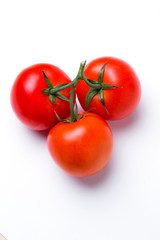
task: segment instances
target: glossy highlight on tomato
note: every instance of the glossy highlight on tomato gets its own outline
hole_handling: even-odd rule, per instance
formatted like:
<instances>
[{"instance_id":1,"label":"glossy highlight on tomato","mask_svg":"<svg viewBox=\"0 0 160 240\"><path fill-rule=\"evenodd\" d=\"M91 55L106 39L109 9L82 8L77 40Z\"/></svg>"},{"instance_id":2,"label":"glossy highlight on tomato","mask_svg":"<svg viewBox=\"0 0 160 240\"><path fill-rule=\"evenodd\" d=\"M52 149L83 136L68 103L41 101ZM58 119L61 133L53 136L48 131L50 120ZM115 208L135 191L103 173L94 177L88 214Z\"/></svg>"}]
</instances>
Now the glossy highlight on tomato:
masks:
<instances>
[{"instance_id":1,"label":"glossy highlight on tomato","mask_svg":"<svg viewBox=\"0 0 160 240\"><path fill-rule=\"evenodd\" d=\"M84 74L86 78L91 80L98 81L98 77L101 69L106 62L105 68L103 74L103 83L119 87L120 88L103 89L103 96L106 109L105 109L100 100L98 94L95 95L90 102L87 109L85 103L86 97L91 87L86 84L85 81L81 80L79 81L76 89L79 101L84 110L91 109L91 111L101 116L105 119L112 120L118 120L126 117L135 110L140 100L141 94L141 88L139 80L135 72L129 64L124 61L117 58L111 57L101 57L103 58L98 58L94 60L87 64L84 70ZM106 108L108 111L107 113Z\"/></svg>"},{"instance_id":2,"label":"glossy highlight on tomato","mask_svg":"<svg viewBox=\"0 0 160 240\"><path fill-rule=\"evenodd\" d=\"M50 128L56 124L58 120L55 114L55 111L62 119L67 117L70 113L70 104L66 101L56 97L55 100L55 104L51 102L48 96L42 93L42 90L48 88L42 71L46 74L52 85L55 86L66 83L70 83L71 81L70 79L62 70L55 66L50 64L35 64L23 70L17 77L12 88L11 93L11 104L14 111L17 116L23 124L30 128L34 130L45 130ZM59 92L62 94L62 95L69 99L70 95L71 88L68 88Z\"/></svg>"},{"instance_id":3,"label":"glossy highlight on tomato","mask_svg":"<svg viewBox=\"0 0 160 240\"><path fill-rule=\"evenodd\" d=\"M104 119L97 115L93 113L86 113L80 120L70 123L66 123L60 122L50 130L47 140L48 149L55 162L67 173L72 176L77 177L83 177L92 175L98 172L103 169L110 159L113 147L113 139L111 130L109 126ZM81 114L77 115L81 117Z\"/></svg>"}]
</instances>

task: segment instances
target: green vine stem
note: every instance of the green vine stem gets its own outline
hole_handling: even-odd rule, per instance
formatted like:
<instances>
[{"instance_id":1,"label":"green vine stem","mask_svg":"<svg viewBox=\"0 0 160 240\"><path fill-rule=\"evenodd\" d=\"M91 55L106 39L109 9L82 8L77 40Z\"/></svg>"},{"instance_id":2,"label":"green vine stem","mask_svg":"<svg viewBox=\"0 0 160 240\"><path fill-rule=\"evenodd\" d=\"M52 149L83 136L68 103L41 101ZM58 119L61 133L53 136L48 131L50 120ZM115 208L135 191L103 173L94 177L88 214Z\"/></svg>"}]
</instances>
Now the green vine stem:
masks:
<instances>
[{"instance_id":1,"label":"green vine stem","mask_svg":"<svg viewBox=\"0 0 160 240\"><path fill-rule=\"evenodd\" d=\"M73 123L76 119L76 118L74 110L74 97L75 87L73 84L72 89L70 93L70 104L71 118L71 119Z\"/></svg>"},{"instance_id":2,"label":"green vine stem","mask_svg":"<svg viewBox=\"0 0 160 240\"><path fill-rule=\"evenodd\" d=\"M49 92L50 94L54 94L55 93L63 90L72 86L73 86L73 80L71 83L67 84L64 86L58 87L55 89L50 89Z\"/></svg>"},{"instance_id":3,"label":"green vine stem","mask_svg":"<svg viewBox=\"0 0 160 240\"><path fill-rule=\"evenodd\" d=\"M94 84L89 81L84 75L84 73L82 74L82 78L86 83L86 84L93 88L100 89L101 89L101 85L95 82Z\"/></svg>"},{"instance_id":4,"label":"green vine stem","mask_svg":"<svg viewBox=\"0 0 160 240\"><path fill-rule=\"evenodd\" d=\"M84 68L86 63L86 61L82 61L84 62L81 62L78 73L76 77L71 83L61 86L60 87L56 86L56 88L53 88L49 89L49 94L55 94L60 91L61 91L70 87L72 87L70 94L70 104L71 118L71 122L73 122L77 120L78 120L78 113L75 113L74 108L74 95L75 89L80 79L84 79L84 78L86 79L83 72L84 72ZM45 95L45 90L44 93Z\"/></svg>"},{"instance_id":5,"label":"green vine stem","mask_svg":"<svg viewBox=\"0 0 160 240\"><path fill-rule=\"evenodd\" d=\"M76 77L73 81L68 84L61 84L54 87L49 80L43 71L42 72L44 76L48 88L42 90L43 94L48 95L49 95L50 100L55 104L55 97L57 97L70 102L71 119L67 119L61 120L57 114L56 112L55 112L58 119L63 122L73 122L79 120L82 116L78 118L78 112L77 105L76 103L76 108L74 111L74 93L77 85L80 79L84 81L87 85L91 87L86 97L86 102L85 100L86 108L87 108L92 98L93 98L97 93L99 97L102 104L106 110L108 114L110 114L109 113L105 105L105 103L103 97L103 90L109 89L112 88L122 88L122 87L105 84L103 82L103 73L107 62L104 64L99 73L98 80L99 81L94 81L90 79L87 79L84 74L84 68L86 64L86 61L82 61L80 65L78 73ZM72 87L70 94L70 100L61 94L59 92L65 89L70 88L68 87Z\"/></svg>"},{"instance_id":6,"label":"green vine stem","mask_svg":"<svg viewBox=\"0 0 160 240\"><path fill-rule=\"evenodd\" d=\"M65 85L58 88L58 85L56 89L50 89L50 94L54 94L55 93L63 90L70 87L75 86L75 88L77 84L80 79L83 79L83 76L85 79L84 74L85 73L83 73L86 62L87 61L82 61L84 62L81 62L78 73L75 79L70 83Z\"/></svg>"}]
</instances>

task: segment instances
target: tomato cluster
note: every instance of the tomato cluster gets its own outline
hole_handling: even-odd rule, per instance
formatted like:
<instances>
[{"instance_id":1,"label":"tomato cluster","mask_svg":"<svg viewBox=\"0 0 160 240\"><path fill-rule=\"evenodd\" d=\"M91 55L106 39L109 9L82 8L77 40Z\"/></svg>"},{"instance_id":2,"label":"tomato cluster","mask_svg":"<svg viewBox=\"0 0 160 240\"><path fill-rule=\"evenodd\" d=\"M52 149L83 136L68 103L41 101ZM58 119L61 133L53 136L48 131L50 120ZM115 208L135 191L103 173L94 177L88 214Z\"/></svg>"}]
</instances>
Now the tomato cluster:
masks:
<instances>
[{"instance_id":1,"label":"tomato cluster","mask_svg":"<svg viewBox=\"0 0 160 240\"><path fill-rule=\"evenodd\" d=\"M73 81L59 68L50 64L37 64L23 70L17 77L13 85L11 92L11 104L15 113L22 123L34 130L40 130L51 129L47 138L47 145L52 157L59 166L66 172L72 176L79 177L83 177L92 175L103 169L110 159L113 147L113 139L111 130L108 124L105 120L118 120L124 118L134 111L140 101L141 89L139 80L133 69L125 62L119 59L111 57L103 57L91 61L87 66L85 61L81 63L77 76ZM79 115L76 100L75 102L76 92L80 103L85 112Z\"/></svg>"}]
</instances>

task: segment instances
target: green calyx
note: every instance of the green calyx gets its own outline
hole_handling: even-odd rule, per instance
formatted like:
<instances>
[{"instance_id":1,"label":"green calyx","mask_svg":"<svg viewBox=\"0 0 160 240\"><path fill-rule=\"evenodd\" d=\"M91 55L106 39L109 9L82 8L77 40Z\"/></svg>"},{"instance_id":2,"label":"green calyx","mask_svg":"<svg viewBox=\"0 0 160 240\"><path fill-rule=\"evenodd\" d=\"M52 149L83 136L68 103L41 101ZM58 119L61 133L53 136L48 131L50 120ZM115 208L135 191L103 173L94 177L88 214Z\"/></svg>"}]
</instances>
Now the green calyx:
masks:
<instances>
[{"instance_id":1,"label":"green calyx","mask_svg":"<svg viewBox=\"0 0 160 240\"><path fill-rule=\"evenodd\" d=\"M108 114L109 114L109 113L106 107L103 95L103 90L111 89L116 88L122 88L122 87L110 85L108 84L104 84L103 81L103 75L105 67L107 63L107 61L102 67L99 73L98 80L99 81L94 81L90 79L84 80L89 86L91 86L91 89L88 91L85 101L86 110L88 108L89 104L95 95L96 96L98 93L98 96L103 106ZM90 85L92 84L92 86Z\"/></svg>"},{"instance_id":2,"label":"green calyx","mask_svg":"<svg viewBox=\"0 0 160 240\"><path fill-rule=\"evenodd\" d=\"M63 95L57 91L55 91L59 89L58 88L62 87L67 85L67 83L61 84L57 86L53 86L51 82L50 82L48 78L44 72L45 71L40 71L42 72L45 79L45 81L47 85L47 87L49 88L45 89L42 90L43 94L48 95L50 100L53 104L57 104L55 103L55 99L56 97L63 100L70 102L70 100ZM54 89L54 93L53 91Z\"/></svg>"}]
</instances>

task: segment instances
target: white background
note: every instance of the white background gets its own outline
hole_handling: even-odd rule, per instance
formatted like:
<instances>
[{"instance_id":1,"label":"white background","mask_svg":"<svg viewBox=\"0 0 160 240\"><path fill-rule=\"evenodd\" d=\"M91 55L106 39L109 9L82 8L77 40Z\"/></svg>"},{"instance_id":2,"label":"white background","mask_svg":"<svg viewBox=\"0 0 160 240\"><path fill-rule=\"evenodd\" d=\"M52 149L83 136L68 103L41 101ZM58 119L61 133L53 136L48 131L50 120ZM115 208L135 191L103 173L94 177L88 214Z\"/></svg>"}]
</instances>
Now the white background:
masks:
<instances>
[{"instance_id":1,"label":"white background","mask_svg":"<svg viewBox=\"0 0 160 240\"><path fill-rule=\"evenodd\" d=\"M137 0L131 1L101 0L95 1L83 0L79 1L67 0L32 0L24 1L16 0L1 1L0 8L0 76L1 82L0 97L0 232L10 240L86 240L90 239L95 240L99 239L104 240L160 240L160 235L160 86L160 0ZM20 123L12 111L10 104L10 90L15 78L21 70L35 63L44 62L51 63L61 68L73 79L77 72L80 61L85 60L89 61L100 56L113 56L121 58L129 63L136 71L141 82L142 90L142 96L140 104L136 111L124 120L109 123L112 129L114 138L114 150L110 161L103 171L91 177L79 179L68 176L55 165L48 152L46 142L47 133L42 134L29 130Z\"/></svg>"}]
</instances>

